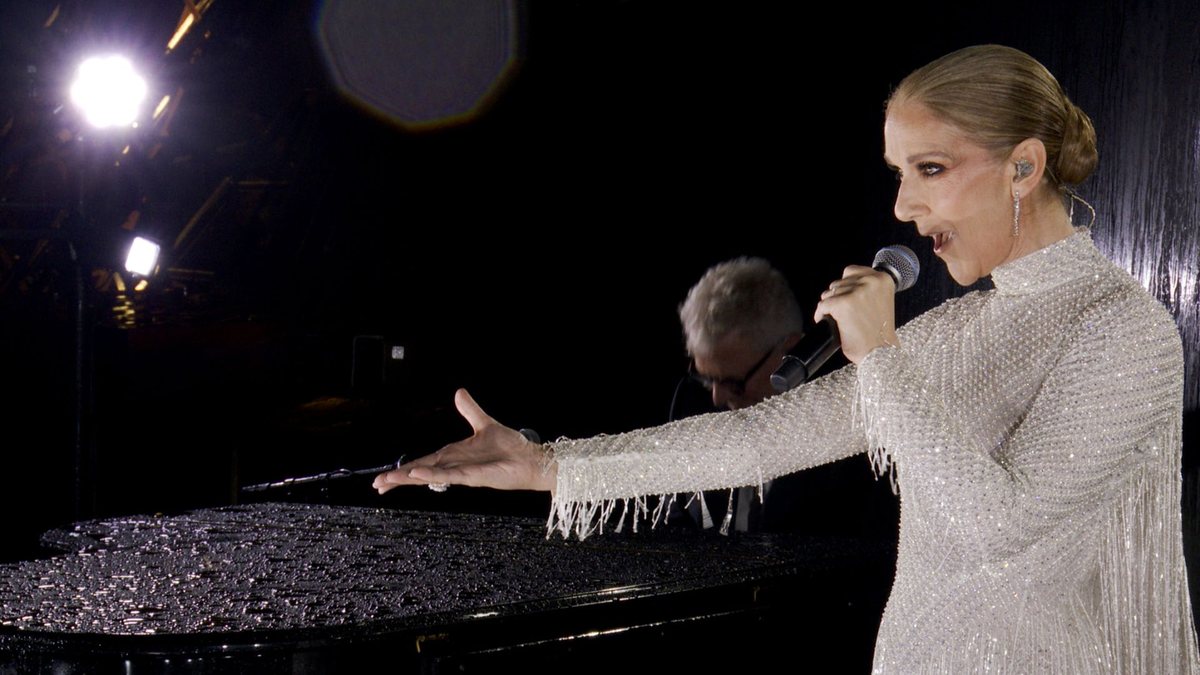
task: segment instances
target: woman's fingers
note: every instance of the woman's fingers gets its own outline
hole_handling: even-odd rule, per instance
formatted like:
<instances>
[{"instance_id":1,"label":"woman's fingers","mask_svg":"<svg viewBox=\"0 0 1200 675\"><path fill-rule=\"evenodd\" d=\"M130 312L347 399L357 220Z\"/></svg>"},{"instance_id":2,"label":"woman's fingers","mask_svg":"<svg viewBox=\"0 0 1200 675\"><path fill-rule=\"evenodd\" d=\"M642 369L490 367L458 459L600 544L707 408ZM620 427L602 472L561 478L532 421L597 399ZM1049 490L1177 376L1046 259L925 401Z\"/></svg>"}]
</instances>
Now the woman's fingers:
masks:
<instances>
[{"instance_id":1,"label":"woman's fingers","mask_svg":"<svg viewBox=\"0 0 1200 675\"><path fill-rule=\"evenodd\" d=\"M429 481L412 476L411 471L416 468L437 467L461 460L464 453L455 449L466 442L461 442L449 445L440 450L406 463L393 470L378 475L373 483L373 487L382 494L394 487L404 485L421 485L431 482L444 482L442 481Z\"/></svg>"},{"instance_id":2,"label":"woman's fingers","mask_svg":"<svg viewBox=\"0 0 1200 675\"><path fill-rule=\"evenodd\" d=\"M437 451L403 464L395 469L378 475L372 485L381 494L397 486L410 485L424 485L430 483L447 483L473 485L484 485L486 480L486 469L497 460L504 458L502 449L494 446L496 440L494 433L482 434L478 432L470 438L450 444Z\"/></svg>"},{"instance_id":3,"label":"woman's fingers","mask_svg":"<svg viewBox=\"0 0 1200 675\"><path fill-rule=\"evenodd\" d=\"M870 351L879 346L897 344L894 329L894 303L895 281L886 273L862 266L851 266L846 268L842 278L834 281L823 293L814 313L814 322L830 317L837 323L843 352L849 360L858 364Z\"/></svg>"},{"instance_id":4,"label":"woman's fingers","mask_svg":"<svg viewBox=\"0 0 1200 675\"><path fill-rule=\"evenodd\" d=\"M414 467L433 466L444 460L444 453L447 448L443 449L408 462L390 471L379 474L374 480L373 485L381 494L397 486L406 485L421 485L427 482L410 477L410 472Z\"/></svg>"},{"instance_id":5,"label":"woman's fingers","mask_svg":"<svg viewBox=\"0 0 1200 675\"><path fill-rule=\"evenodd\" d=\"M437 461L436 452L400 466L393 470L376 475L372 485L381 494L395 487L403 485L419 485L426 483L422 480L411 478L410 473L413 468L420 466L431 466Z\"/></svg>"},{"instance_id":6,"label":"woman's fingers","mask_svg":"<svg viewBox=\"0 0 1200 675\"><path fill-rule=\"evenodd\" d=\"M396 487L404 485L415 485L424 484L424 482L419 480L415 480L409 477L408 470L397 469L388 472L382 473L375 477L372 487L382 494Z\"/></svg>"}]
</instances>

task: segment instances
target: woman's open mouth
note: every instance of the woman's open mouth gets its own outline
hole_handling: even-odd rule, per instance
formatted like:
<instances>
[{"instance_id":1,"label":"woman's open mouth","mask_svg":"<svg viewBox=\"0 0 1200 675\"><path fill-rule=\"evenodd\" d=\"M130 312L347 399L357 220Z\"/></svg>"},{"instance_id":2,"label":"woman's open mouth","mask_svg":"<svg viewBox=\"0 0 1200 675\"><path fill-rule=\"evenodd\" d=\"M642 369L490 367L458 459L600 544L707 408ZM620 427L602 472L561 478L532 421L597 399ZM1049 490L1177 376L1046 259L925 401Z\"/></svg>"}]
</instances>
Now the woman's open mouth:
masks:
<instances>
[{"instance_id":1,"label":"woman's open mouth","mask_svg":"<svg viewBox=\"0 0 1200 675\"><path fill-rule=\"evenodd\" d=\"M941 254L949 244L953 237L953 232L939 232L931 235L933 242L933 249L935 254Z\"/></svg>"}]
</instances>

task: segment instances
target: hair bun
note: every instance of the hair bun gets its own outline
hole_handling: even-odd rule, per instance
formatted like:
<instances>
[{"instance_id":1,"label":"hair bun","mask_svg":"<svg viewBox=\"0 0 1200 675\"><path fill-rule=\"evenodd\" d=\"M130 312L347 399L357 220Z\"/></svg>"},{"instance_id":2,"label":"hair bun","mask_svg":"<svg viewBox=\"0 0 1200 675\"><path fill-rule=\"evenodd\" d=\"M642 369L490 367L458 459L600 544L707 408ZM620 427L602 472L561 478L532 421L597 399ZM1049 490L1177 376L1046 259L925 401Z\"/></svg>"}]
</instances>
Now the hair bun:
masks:
<instances>
[{"instance_id":1,"label":"hair bun","mask_svg":"<svg viewBox=\"0 0 1200 675\"><path fill-rule=\"evenodd\" d=\"M1095 130L1089 117L1076 105L1064 97L1065 115L1062 146L1054 170L1056 176L1062 184L1074 185L1082 182L1092 173L1098 163L1098 156Z\"/></svg>"}]
</instances>

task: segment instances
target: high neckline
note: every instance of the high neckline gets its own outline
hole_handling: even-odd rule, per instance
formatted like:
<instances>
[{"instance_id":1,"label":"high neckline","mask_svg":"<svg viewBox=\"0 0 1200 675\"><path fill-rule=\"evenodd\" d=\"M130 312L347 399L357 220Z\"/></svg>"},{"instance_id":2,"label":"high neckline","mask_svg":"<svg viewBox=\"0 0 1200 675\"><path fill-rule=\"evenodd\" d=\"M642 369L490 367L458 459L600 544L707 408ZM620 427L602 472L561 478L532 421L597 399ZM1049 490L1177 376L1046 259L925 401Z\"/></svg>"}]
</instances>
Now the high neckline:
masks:
<instances>
[{"instance_id":1,"label":"high neckline","mask_svg":"<svg viewBox=\"0 0 1200 675\"><path fill-rule=\"evenodd\" d=\"M1033 293L1044 291L1076 278L1088 272L1092 267L1081 262L1101 255L1092 243L1090 229L1076 226L1074 234L1054 243L998 267L992 271L992 279L998 293L1007 295Z\"/></svg>"}]
</instances>

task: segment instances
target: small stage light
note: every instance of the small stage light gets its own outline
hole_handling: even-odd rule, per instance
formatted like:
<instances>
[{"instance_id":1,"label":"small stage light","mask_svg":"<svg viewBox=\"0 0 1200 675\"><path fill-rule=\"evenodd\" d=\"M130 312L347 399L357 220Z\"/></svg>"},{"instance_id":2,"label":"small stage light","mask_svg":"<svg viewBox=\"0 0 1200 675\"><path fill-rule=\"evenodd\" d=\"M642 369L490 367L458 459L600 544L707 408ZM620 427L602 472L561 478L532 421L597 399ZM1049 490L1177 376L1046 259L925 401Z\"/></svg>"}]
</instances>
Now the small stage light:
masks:
<instances>
[{"instance_id":1,"label":"small stage light","mask_svg":"<svg viewBox=\"0 0 1200 675\"><path fill-rule=\"evenodd\" d=\"M125 263L126 271L142 276L150 276L156 268L161 245L141 237L136 237L131 244Z\"/></svg>"}]
</instances>

